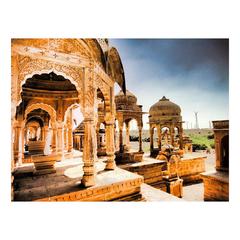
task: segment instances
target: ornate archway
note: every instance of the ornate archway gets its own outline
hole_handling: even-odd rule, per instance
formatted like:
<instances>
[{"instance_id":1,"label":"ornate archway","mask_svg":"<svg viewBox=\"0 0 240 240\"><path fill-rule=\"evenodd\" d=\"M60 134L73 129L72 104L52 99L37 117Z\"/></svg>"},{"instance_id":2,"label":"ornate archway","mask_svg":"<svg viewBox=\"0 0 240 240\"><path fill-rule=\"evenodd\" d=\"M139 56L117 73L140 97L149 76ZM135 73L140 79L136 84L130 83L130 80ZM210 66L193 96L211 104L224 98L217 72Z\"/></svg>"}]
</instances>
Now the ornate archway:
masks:
<instances>
[{"instance_id":1,"label":"ornate archway","mask_svg":"<svg viewBox=\"0 0 240 240\"><path fill-rule=\"evenodd\" d=\"M82 68L66 65L57 64L57 63L40 59L33 59L29 57L23 57L22 61L19 62L19 68L20 70L18 76L17 88L16 95L17 103L19 104L21 100L21 96L22 88L23 84L25 84L26 80L30 78L36 74L41 74L54 72L55 74L60 75L67 79L69 79L71 83L75 86L78 93L80 99L81 99L83 90L82 83L83 78L84 74L84 69Z\"/></svg>"},{"instance_id":2,"label":"ornate archway","mask_svg":"<svg viewBox=\"0 0 240 240\"><path fill-rule=\"evenodd\" d=\"M25 111L24 118L27 119L27 115L34 110L39 109L41 109L45 111L50 115L51 121L53 124L56 123L56 112L54 108L48 104L42 103L34 103L32 104L28 105Z\"/></svg>"}]
</instances>

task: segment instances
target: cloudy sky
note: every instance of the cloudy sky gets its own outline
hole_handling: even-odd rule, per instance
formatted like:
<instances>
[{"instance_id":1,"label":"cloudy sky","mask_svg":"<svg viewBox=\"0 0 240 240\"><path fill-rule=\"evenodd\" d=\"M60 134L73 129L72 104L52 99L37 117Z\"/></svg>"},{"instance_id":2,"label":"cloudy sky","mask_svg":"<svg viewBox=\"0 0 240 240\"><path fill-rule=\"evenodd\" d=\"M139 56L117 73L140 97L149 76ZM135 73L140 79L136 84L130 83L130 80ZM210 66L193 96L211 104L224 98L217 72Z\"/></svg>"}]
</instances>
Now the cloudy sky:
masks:
<instances>
[{"instance_id":1,"label":"cloudy sky","mask_svg":"<svg viewBox=\"0 0 240 240\"><path fill-rule=\"evenodd\" d=\"M148 111L151 105L158 101L164 95L172 101L180 105L182 112L183 120L188 122L188 128L195 126L195 121L194 112L198 112L199 124L201 128L209 127L209 121L215 120L228 119L229 88L228 83L228 60L228 40L220 39L110 39L110 44L116 47L120 54L124 68L127 88L137 96L139 104L143 105L143 110ZM148 118L146 114L144 117L144 128L148 129Z\"/></svg>"}]
</instances>

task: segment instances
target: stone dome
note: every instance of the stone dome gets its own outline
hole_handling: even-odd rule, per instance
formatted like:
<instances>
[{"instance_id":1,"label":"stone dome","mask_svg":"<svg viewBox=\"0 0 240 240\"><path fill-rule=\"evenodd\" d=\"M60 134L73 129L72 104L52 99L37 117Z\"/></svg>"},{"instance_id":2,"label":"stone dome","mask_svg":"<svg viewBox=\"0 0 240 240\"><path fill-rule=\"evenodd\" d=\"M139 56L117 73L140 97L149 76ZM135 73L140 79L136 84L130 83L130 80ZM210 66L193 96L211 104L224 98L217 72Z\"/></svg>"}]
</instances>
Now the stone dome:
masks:
<instances>
[{"instance_id":1,"label":"stone dome","mask_svg":"<svg viewBox=\"0 0 240 240\"><path fill-rule=\"evenodd\" d=\"M161 99L156 103L150 107L149 113L149 117L153 117L160 116L158 117L165 116L171 116L175 117L179 116L180 118L181 114L181 108L176 104L172 102L164 96L163 97L162 99Z\"/></svg>"},{"instance_id":2,"label":"stone dome","mask_svg":"<svg viewBox=\"0 0 240 240\"><path fill-rule=\"evenodd\" d=\"M128 106L136 105L137 101L137 97L133 94L130 91L126 90L126 95L124 94L122 90L115 96L115 98L116 108L119 109L123 109Z\"/></svg>"}]
</instances>

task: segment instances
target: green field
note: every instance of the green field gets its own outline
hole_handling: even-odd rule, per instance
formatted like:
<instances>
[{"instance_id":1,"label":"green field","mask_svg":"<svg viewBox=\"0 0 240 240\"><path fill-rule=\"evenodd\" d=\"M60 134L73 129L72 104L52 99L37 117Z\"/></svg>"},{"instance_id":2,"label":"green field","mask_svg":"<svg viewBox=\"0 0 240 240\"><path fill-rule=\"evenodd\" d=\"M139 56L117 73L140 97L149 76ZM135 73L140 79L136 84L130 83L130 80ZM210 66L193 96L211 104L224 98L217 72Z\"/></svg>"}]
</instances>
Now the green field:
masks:
<instances>
[{"instance_id":1,"label":"green field","mask_svg":"<svg viewBox=\"0 0 240 240\"><path fill-rule=\"evenodd\" d=\"M193 144L199 144L201 145L205 144L208 148L213 148L210 146L214 144L214 139L208 139L207 135L193 134L189 134L190 139L192 140Z\"/></svg>"},{"instance_id":2,"label":"green field","mask_svg":"<svg viewBox=\"0 0 240 240\"><path fill-rule=\"evenodd\" d=\"M204 144L209 148L211 149L213 147L211 147L214 143L214 139L208 139L208 136L213 134L213 131L208 129L193 130L193 129L191 130L184 130L184 135L189 136L190 138L193 142L193 144L198 144L202 145ZM143 134L142 135L143 139L149 137L149 130L143 130ZM131 130L130 133L131 136L138 136L138 131L136 130ZM149 149L150 143L147 143L147 142L143 144L143 148L150 150ZM155 133L154 137L154 141L157 141L156 137L158 136Z\"/></svg>"}]
</instances>

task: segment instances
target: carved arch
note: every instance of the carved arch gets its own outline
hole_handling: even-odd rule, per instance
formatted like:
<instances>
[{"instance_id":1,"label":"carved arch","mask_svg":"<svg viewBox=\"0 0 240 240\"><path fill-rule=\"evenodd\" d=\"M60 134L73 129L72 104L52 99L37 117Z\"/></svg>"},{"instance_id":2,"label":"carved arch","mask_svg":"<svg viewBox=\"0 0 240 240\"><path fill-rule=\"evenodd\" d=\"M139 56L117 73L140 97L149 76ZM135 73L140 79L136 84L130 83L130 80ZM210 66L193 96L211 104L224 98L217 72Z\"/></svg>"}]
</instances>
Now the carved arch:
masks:
<instances>
[{"instance_id":1,"label":"carved arch","mask_svg":"<svg viewBox=\"0 0 240 240\"><path fill-rule=\"evenodd\" d=\"M83 74L83 69L71 66L67 65L69 66L58 64L53 62L40 59L33 59L29 57L23 57L23 58L19 60L19 69L20 69L18 77L17 88L17 102L19 103L21 100L22 85L26 82L26 80L36 74L50 73L53 72L58 75L62 75L65 78L70 80L73 85L75 85L76 88L78 92L80 99L82 96Z\"/></svg>"},{"instance_id":2,"label":"carved arch","mask_svg":"<svg viewBox=\"0 0 240 240\"><path fill-rule=\"evenodd\" d=\"M76 102L77 103L73 103L66 107L66 109L64 111L64 117L63 122L66 123L67 121L67 116L70 109L74 106L80 107L80 110L83 116L83 113L81 104Z\"/></svg>"},{"instance_id":3,"label":"carved arch","mask_svg":"<svg viewBox=\"0 0 240 240\"><path fill-rule=\"evenodd\" d=\"M98 89L99 88L103 95L104 99L105 106L106 112L111 112L111 108L110 95L110 87L106 84L105 84L101 78L97 77L96 80L96 89Z\"/></svg>"},{"instance_id":4,"label":"carved arch","mask_svg":"<svg viewBox=\"0 0 240 240\"><path fill-rule=\"evenodd\" d=\"M25 119L27 119L27 115L32 111L40 108L41 109L47 111L50 116L50 118L51 122L55 123L56 121L56 113L55 109L51 106L47 104L43 103L36 103L32 104L28 106L27 107L25 111Z\"/></svg>"}]
</instances>

